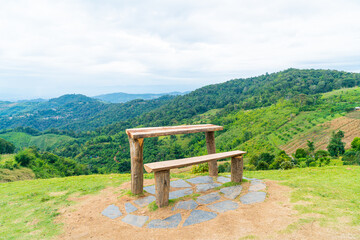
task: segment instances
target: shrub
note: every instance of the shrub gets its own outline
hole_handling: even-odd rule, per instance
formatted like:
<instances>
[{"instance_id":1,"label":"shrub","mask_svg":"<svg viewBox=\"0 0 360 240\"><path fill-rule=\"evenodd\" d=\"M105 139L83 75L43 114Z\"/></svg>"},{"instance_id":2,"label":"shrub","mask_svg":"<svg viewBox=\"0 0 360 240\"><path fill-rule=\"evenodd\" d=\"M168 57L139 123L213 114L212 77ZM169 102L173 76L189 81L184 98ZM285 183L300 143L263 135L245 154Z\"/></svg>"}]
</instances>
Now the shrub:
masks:
<instances>
[{"instance_id":1,"label":"shrub","mask_svg":"<svg viewBox=\"0 0 360 240\"><path fill-rule=\"evenodd\" d=\"M225 163L219 165L218 168L218 172L220 173L227 172L231 172L231 164L229 162L225 162Z\"/></svg>"},{"instance_id":2,"label":"shrub","mask_svg":"<svg viewBox=\"0 0 360 240\"><path fill-rule=\"evenodd\" d=\"M255 171L256 169L255 165L251 164L247 165L243 168L246 170L251 171Z\"/></svg>"},{"instance_id":3,"label":"shrub","mask_svg":"<svg viewBox=\"0 0 360 240\"><path fill-rule=\"evenodd\" d=\"M8 160L7 160L2 163L1 162L0 168L3 168L11 170L16 169L18 169L20 164L15 161L16 160L10 159Z\"/></svg>"},{"instance_id":4,"label":"shrub","mask_svg":"<svg viewBox=\"0 0 360 240\"><path fill-rule=\"evenodd\" d=\"M20 165L24 166L28 166L30 163L32 161L36 159L36 156L32 149L26 149L19 152L19 153L15 155L15 159Z\"/></svg>"},{"instance_id":5,"label":"shrub","mask_svg":"<svg viewBox=\"0 0 360 240\"><path fill-rule=\"evenodd\" d=\"M269 168L269 164L267 162L263 161L259 161L258 165L256 166L256 170L267 170Z\"/></svg>"},{"instance_id":6,"label":"shrub","mask_svg":"<svg viewBox=\"0 0 360 240\"><path fill-rule=\"evenodd\" d=\"M198 173L204 173L209 171L208 164L206 163L201 163L203 164L195 165L191 168L191 173L195 174Z\"/></svg>"},{"instance_id":7,"label":"shrub","mask_svg":"<svg viewBox=\"0 0 360 240\"><path fill-rule=\"evenodd\" d=\"M296 150L295 154L295 158L299 159L300 158L306 158L307 154L306 150L302 148L300 148Z\"/></svg>"},{"instance_id":8,"label":"shrub","mask_svg":"<svg viewBox=\"0 0 360 240\"><path fill-rule=\"evenodd\" d=\"M284 170L291 169L294 167L293 163L290 161L285 161L280 164L280 168Z\"/></svg>"},{"instance_id":9,"label":"shrub","mask_svg":"<svg viewBox=\"0 0 360 240\"><path fill-rule=\"evenodd\" d=\"M318 150L317 152L316 150L315 156L315 160L317 160L317 159L329 156L329 152L328 152L325 150Z\"/></svg>"}]
</instances>

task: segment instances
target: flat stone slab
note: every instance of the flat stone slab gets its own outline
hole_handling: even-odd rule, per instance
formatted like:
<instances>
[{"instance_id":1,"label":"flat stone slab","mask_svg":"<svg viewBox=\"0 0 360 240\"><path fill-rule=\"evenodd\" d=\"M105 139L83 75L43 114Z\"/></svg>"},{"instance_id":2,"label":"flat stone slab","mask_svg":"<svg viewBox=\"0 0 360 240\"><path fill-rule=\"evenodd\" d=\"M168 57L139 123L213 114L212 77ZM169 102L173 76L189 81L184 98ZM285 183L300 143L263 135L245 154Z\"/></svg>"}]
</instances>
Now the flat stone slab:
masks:
<instances>
[{"instance_id":1,"label":"flat stone slab","mask_svg":"<svg viewBox=\"0 0 360 240\"><path fill-rule=\"evenodd\" d=\"M118 217L122 216L122 214L117 206L113 205L110 205L102 211L102 215L103 215L112 219L118 218Z\"/></svg>"},{"instance_id":2,"label":"flat stone slab","mask_svg":"<svg viewBox=\"0 0 360 240\"><path fill-rule=\"evenodd\" d=\"M125 203L125 210L128 214L129 213L136 211L137 209L134 205L128 202L129 203Z\"/></svg>"},{"instance_id":3,"label":"flat stone slab","mask_svg":"<svg viewBox=\"0 0 360 240\"><path fill-rule=\"evenodd\" d=\"M200 210L193 210L190 215L185 221L183 225L183 227L199 223L203 222L208 221L215 218L217 215L216 213Z\"/></svg>"},{"instance_id":4,"label":"flat stone slab","mask_svg":"<svg viewBox=\"0 0 360 240\"><path fill-rule=\"evenodd\" d=\"M220 176L217 178L217 182L224 183L230 182L231 180L231 179L226 177Z\"/></svg>"},{"instance_id":5,"label":"flat stone slab","mask_svg":"<svg viewBox=\"0 0 360 240\"><path fill-rule=\"evenodd\" d=\"M204 192L210 189L211 189L221 186L221 184L217 183L211 183L207 184L200 184L196 186L196 192Z\"/></svg>"},{"instance_id":6,"label":"flat stone slab","mask_svg":"<svg viewBox=\"0 0 360 240\"><path fill-rule=\"evenodd\" d=\"M176 204L173 210L179 209L190 210L194 209L199 205L193 200L189 200L187 201L181 201Z\"/></svg>"},{"instance_id":7,"label":"flat stone slab","mask_svg":"<svg viewBox=\"0 0 360 240\"><path fill-rule=\"evenodd\" d=\"M262 190L266 189L266 185L263 183L259 183L257 184L251 185L249 188L249 192L259 191Z\"/></svg>"},{"instance_id":8,"label":"flat stone slab","mask_svg":"<svg viewBox=\"0 0 360 240\"><path fill-rule=\"evenodd\" d=\"M137 227L141 227L148 221L149 217L147 216L140 216L129 214L123 218L122 221L126 223Z\"/></svg>"},{"instance_id":9,"label":"flat stone slab","mask_svg":"<svg viewBox=\"0 0 360 240\"><path fill-rule=\"evenodd\" d=\"M255 179L251 180L250 186L251 185L255 185L261 183L263 183L263 181L258 179Z\"/></svg>"},{"instance_id":10,"label":"flat stone slab","mask_svg":"<svg viewBox=\"0 0 360 240\"><path fill-rule=\"evenodd\" d=\"M215 193L212 193L205 195L202 196L197 198L197 202L199 202L201 204L208 204L216 201L220 199L221 197L218 192L213 192Z\"/></svg>"},{"instance_id":11,"label":"flat stone slab","mask_svg":"<svg viewBox=\"0 0 360 240\"><path fill-rule=\"evenodd\" d=\"M149 196L147 197L141 198L134 201L134 203L140 206L140 207L144 207L146 206L152 202L156 200L157 199L153 196Z\"/></svg>"},{"instance_id":12,"label":"flat stone slab","mask_svg":"<svg viewBox=\"0 0 360 240\"><path fill-rule=\"evenodd\" d=\"M230 200L225 201L220 202L210 205L206 206L213 211L215 211L219 213L222 213L228 211L237 209L239 205L237 205L239 204Z\"/></svg>"},{"instance_id":13,"label":"flat stone slab","mask_svg":"<svg viewBox=\"0 0 360 240\"><path fill-rule=\"evenodd\" d=\"M178 213L162 220L160 219L152 220L147 226L147 228L176 228L179 224L181 222L182 218L180 213Z\"/></svg>"},{"instance_id":14,"label":"flat stone slab","mask_svg":"<svg viewBox=\"0 0 360 240\"><path fill-rule=\"evenodd\" d=\"M221 189L220 192L224 194L225 197L230 199L234 199L238 196L239 196L242 190L242 186L240 185L235 185L237 186L226 187Z\"/></svg>"},{"instance_id":15,"label":"flat stone slab","mask_svg":"<svg viewBox=\"0 0 360 240\"><path fill-rule=\"evenodd\" d=\"M151 185L153 186L147 186L143 188L145 191L151 194L154 194L155 196L155 185Z\"/></svg>"},{"instance_id":16,"label":"flat stone slab","mask_svg":"<svg viewBox=\"0 0 360 240\"><path fill-rule=\"evenodd\" d=\"M186 188L188 189L184 189L170 192L169 195L169 199L174 199L186 196L187 195L189 195L193 193L193 190L190 188Z\"/></svg>"},{"instance_id":17,"label":"flat stone slab","mask_svg":"<svg viewBox=\"0 0 360 240\"><path fill-rule=\"evenodd\" d=\"M191 187L191 185L185 181L181 179L182 180L178 180L170 182L170 186L176 188L186 188Z\"/></svg>"},{"instance_id":18,"label":"flat stone slab","mask_svg":"<svg viewBox=\"0 0 360 240\"><path fill-rule=\"evenodd\" d=\"M213 183L213 181L212 177L208 176L198 176L200 177L190 178L192 179L187 179L186 181L191 183L194 184L200 184L209 183Z\"/></svg>"},{"instance_id":19,"label":"flat stone slab","mask_svg":"<svg viewBox=\"0 0 360 240\"><path fill-rule=\"evenodd\" d=\"M248 204L259 203L264 201L266 197L266 193L264 192L251 192L247 194L241 197L240 196L240 201L244 204Z\"/></svg>"}]
</instances>

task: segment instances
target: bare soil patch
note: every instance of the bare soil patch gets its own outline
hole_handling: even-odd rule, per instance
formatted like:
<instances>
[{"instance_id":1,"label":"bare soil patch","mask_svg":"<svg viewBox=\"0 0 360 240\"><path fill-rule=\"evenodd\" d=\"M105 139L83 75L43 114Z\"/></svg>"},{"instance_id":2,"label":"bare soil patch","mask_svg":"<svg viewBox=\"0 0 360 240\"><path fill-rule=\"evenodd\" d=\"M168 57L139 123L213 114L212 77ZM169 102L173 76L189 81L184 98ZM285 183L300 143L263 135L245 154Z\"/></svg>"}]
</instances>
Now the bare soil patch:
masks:
<instances>
[{"instance_id":1,"label":"bare soil patch","mask_svg":"<svg viewBox=\"0 0 360 240\"><path fill-rule=\"evenodd\" d=\"M111 204L114 204L119 207L122 213L125 213L124 204L128 201L134 200L134 198L126 195L121 196L121 192L129 189L131 183L125 183L121 186L117 188L106 188L97 195L89 195L71 199L79 203L60 210L60 214L56 221L64 224L63 233L57 238L62 240L67 239L172 239L246 239L250 238L259 239L353 239L354 233L341 232L321 227L315 222L301 226L294 231L288 233L286 229L289 225L297 222L299 218L297 211L293 210L293 204L289 200L290 188L280 185L273 181L266 181L268 195L266 201L262 203L247 205L241 204L237 210L227 212L220 214L213 220L190 226L182 227L182 224L189 215L191 211L171 211L171 206L151 212L146 207L138 210L133 214L150 216L150 219L157 219L164 218L179 212L182 212L182 221L176 229L151 229L134 227L121 221L122 217L112 220L102 215L101 211ZM244 183L243 195L247 192L250 183ZM153 180L145 180L144 186L153 184ZM198 208L209 211L204 205Z\"/></svg>"}]
</instances>

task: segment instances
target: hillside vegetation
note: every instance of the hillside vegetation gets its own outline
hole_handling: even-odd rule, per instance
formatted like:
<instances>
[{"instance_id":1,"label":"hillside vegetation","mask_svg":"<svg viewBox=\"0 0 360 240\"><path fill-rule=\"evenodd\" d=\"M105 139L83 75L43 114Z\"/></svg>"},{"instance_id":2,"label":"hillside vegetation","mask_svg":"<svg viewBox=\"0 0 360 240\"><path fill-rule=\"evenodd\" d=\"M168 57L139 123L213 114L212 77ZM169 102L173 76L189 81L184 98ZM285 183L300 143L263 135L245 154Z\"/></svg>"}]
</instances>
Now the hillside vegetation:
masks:
<instances>
[{"instance_id":1,"label":"hillside vegetation","mask_svg":"<svg viewBox=\"0 0 360 240\"><path fill-rule=\"evenodd\" d=\"M244 79L235 79L224 83L206 86L183 96L171 97L163 97L149 101L137 100L120 105L112 105L95 116L90 118L80 118L75 121L68 122L59 128L88 129L84 131L74 131L51 129L41 132L35 129L16 129L4 132L0 136L6 139L14 139L18 148L35 144L41 151L45 148L58 155L75 159L79 163L88 165L90 172L95 173L126 172L130 171L130 156L129 145L125 129L130 128L171 125L211 123L224 126L224 131L216 132L216 142L218 151L225 151L238 149L247 151L247 160L262 153L279 154L283 148L290 154L303 145L308 139L315 142L317 149L323 148L326 141L331 135L332 127L328 128L324 127L343 117L349 119L351 115L356 117L351 111L360 104L360 92L357 86L360 82L360 74L326 70L307 70L289 69L281 72ZM206 153L204 133L145 139L144 148L144 162L152 162L200 155ZM353 129L345 128L345 140L348 144L357 133L356 129L357 125L353 123ZM43 140L47 135L54 140L50 147L46 145L52 141ZM25 132L32 135L30 142L29 137L18 132ZM92 99L90 104L103 104ZM77 104L66 97L68 103ZM314 132L321 137L312 137ZM91 128L103 125L95 130ZM40 137L35 142L35 135ZM118 106L124 107L120 112ZM64 101L57 98L56 102ZM64 135L72 137L66 139ZM28 140L21 141L22 137ZM126 115L126 119L120 118ZM152 107L147 107L149 103Z\"/></svg>"}]
</instances>

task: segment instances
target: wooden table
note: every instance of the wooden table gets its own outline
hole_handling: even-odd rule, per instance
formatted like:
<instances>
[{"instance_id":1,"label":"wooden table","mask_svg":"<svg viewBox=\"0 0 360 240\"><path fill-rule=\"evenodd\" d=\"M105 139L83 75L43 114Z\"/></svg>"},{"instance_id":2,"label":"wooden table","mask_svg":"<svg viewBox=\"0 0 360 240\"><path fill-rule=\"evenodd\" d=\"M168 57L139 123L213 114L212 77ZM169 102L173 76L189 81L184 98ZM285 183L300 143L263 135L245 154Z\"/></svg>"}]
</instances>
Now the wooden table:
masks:
<instances>
[{"instance_id":1,"label":"wooden table","mask_svg":"<svg viewBox=\"0 0 360 240\"><path fill-rule=\"evenodd\" d=\"M163 136L169 135L182 134L205 132L207 149L208 154L216 153L216 149L214 133L216 131L223 130L224 127L210 124L202 124L200 125L189 125L175 126L163 127L141 128L127 129L126 132L128 136L130 145L131 163L131 190L133 194L141 194L143 191L143 142L144 138ZM216 160L209 162L209 176L217 176L218 172L217 165L217 161Z\"/></svg>"}]
</instances>

